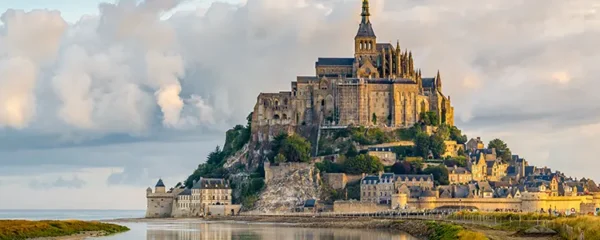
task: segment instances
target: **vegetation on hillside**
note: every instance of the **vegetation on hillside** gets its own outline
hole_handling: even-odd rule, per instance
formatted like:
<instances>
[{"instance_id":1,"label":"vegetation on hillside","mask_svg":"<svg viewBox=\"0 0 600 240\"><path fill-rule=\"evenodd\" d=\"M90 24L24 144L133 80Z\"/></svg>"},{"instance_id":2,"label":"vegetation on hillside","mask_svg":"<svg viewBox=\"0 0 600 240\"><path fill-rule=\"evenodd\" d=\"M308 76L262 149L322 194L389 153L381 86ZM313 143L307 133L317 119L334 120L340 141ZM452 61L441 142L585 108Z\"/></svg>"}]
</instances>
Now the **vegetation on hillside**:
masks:
<instances>
[{"instance_id":1,"label":"vegetation on hillside","mask_svg":"<svg viewBox=\"0 0 600 240\"><path fill-rule=\"evenodd\" d=\"M273 162L277 163L288 162L309 162L311 159L311 145L309 141L302 137L298 135L293 135L281 134L274 138L271 144L271 153L269 159Z\"/></svg>"},{"instance_id":2,"label":"vegetation on hillside","mask_svg":"<svg viewBox=\"0 0 600 240\"><path fill-rule=\"evenodd\" d=\"M192 187L194 181L198 181L201 177L208 178L226 178L229 174L228 170L223 167L228 158L240 150L249 142L251 135L251 124L252 112L247 118L247 126L238 125L226 132L226 138L224 147L217 146L214 151L209 154L205 163L200 164L197 168L184 182L184 186L188 187Z\"/></svg>"},{"instance_id":3,"label":"vegetation on hillside","mask_svg":"<svg viewBox=\"0 0 600 240\"><path fill-rule=\"evenodd\" d=\"M75 220L61 221L37 221L15 220L0 220L0 240L8 239L13 240L36 238L54 237L67 236L79 234L86 232L99 232L106 235L128 231L130 229L123 226L112 224L96 222L74 221Z\"/></svg>"},{"instance_id":4,"label":"vegetation on hillside","mask_svg":"<svg viewBox=\"0 0 600 240\"><path fill-rule=\"evenodd\" d=\"M499 139L495 139L491 141L490 141L488 145L489 150L490 149L495 148L497 156L501 158L504 163L508 162L512 160L512 154L510 149L505 142Z\"/></svg>"}]
</instances>

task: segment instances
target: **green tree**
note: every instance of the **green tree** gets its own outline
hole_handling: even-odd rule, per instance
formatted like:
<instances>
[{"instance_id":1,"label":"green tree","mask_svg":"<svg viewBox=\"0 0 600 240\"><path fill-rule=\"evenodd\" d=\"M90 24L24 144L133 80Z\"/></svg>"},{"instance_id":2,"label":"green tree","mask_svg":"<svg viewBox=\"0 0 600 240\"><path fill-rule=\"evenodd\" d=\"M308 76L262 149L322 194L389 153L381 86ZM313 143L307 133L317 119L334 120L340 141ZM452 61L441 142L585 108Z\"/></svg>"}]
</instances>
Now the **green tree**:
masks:
<instances>
[{"instance_id":1,"label":"green tree","mask_svg":"<svg viewBox=\"0 0 600 240\"><path fill-rule=\"evenodd\" d=\"M453 127L450 127L450 139L457 142L459 144L464 144L468 141L467 136L462 134L462 131L455 126L451 126Z\"/></svg>"},{"instance_id":2,"label":"green tree","mask_svg":"<svg viewBox=\"0 0 600 240\"><path fill-rule=\"evenodd\" d=\"M377 157L369 156L365 154L362 154L355 157L347 159L343 164L344 169L346 173L353 174L357 174L366 173L370 174L380 172L378 171L383 171L384 167Z\"/></svg>"},{"instance_id":3,"label":"green tree","mask_svg":"<svg viewBox=\"0 0 600 240\"><path fill-rule=\"evenodd\" d=\"M439 117L437 113L435 112L430 111L426 113L429 119L431 125L434 126L438 126L440 123Z\"/></svg>"},{"instance_id":4,"label":"green tree","mask_svg":"<svg viewBox=\"0 0 600 240\"><path fill-rule=\"evenodd\" d=\"M280 153L274 158L274 162L278 164L287 162L287 160L285 156L281 153Z\"/></svg>"},{"instance_id":5,"label":"green tree","mask_svg":"<svg viewBox=\"0 0 600 240\"><path fill-rule=\"evenodd\" d=\"M450 127L444 124L443 124L439 126L435 133L435 134L444 140L450 140L451 138L451 132Z\"/></svg>"},{"instance_id":6,"label":"green tree","mask_svg":"<svg viewBox=\"0 0 600 240\"><path fill-rule=\"evenodd\" d=\"M429 152L430 146L430 140L426 133L422 132L416 135L415 140L415 154L424 158L427 158Z\"/></svg>"},{"instance_id":7,"label":"green tree","mask_svg":"<svg viewBox=\"0 0 600 240\"><path fill-rule=\"evenodd\" d=\"M283 142L278 152L283 155L289 162L310 162L310 153L311 147L309 142L304 138L300 136L296 135L292 135L287 137Z\"/></svg>"},{"instance_id":8,"label":"green tree","mask_svg":"<svg viewBox=\"0 0 600 240\"><path fill-rule=\"evenodd\" d=\"M375 126L377 123L377 117L375 113L373 113L372 116L372 121Z\"/></svg>"},{"instance_id":9,"label":"green tree","mask_svg":"<svg viewBox=\"0 0 600 240\"><path fill-rule=\"evenodd\" d=\"M495 148L496 150L497 156L499 156L502 160L505 163L512 160L512 154L506 143L500 139L495 139L491 141L490 141L487 148L491 149Z\"/></svg>"},{"instance_id":10,"label":"green tree","mask_svg":"<svg viewBox=\"0 0 600 240\"><path fill-rule=\"evenodd\" d=\"M430 149L433 154L435 158L439 159L445 152L446 148L444 140L442 137L436 135L432 135L429 139L430 143Z\"/></svg>"},{"instance_id":11,"label":"green tree","mask_svg":"<svg viewBox=\"0 0 600 240\"><path fill-rule=\"evenodd\" d=\"M448 170L445 166L441 165L437 166L431 166L427 168L422 172L425 174L429 174L433 175L436 184L439 185L448 185L449 183L449 174Z\"/></svg>"}]
</instances>

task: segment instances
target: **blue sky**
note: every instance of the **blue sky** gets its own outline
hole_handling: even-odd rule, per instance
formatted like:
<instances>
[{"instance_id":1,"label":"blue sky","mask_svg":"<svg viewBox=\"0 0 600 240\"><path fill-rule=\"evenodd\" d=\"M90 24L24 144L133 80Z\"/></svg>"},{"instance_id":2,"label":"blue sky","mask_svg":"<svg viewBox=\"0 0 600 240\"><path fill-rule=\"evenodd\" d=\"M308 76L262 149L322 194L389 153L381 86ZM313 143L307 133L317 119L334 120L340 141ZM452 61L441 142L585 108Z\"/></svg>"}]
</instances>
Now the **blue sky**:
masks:
<instances>
[{"instance_id":1,"label":"blue sky","mask_svg":"<svg viewBox=\"0 0 600 240\"><path fill-rule=\"evenodd\" d=\"M353 41L360 18L360 0L290 0L188 1L171 10L159 5L141 9L134 6L113 6L100 16L97 10L98 1L68 0L0 0L0 80L0 208L25 209L53 208L98 209L144 209L146 189L162 177L170 187L186 178L224 138L224 131L237 124L243 124L261 92L288 91L296 76L314 75L314 62L319 57L353 57ZM498 137L505 140L513 153L521 155L531 164L560 170L575 177L599 178L600 161L594 161L600 141L599 77L600 7L595 0L537 0L523 1L487 0L483 7L478 0L449 1L445 0L371 0L372 21L379 42L400 42L402 48L412 50L416 67L422 69L424 77L432 77L440 70L444 85L444 93L450 95L455 108L456 124L470 137L480 136L486 142ZM167 10L171 13L157 20L155 13ZM50 11L26 12L33 9L59 10L60 14ZM8 8L26 10L6 12ZM7 193L14 197L2 198Z\"/></svg>"},{"instance_id":2,"label":"blue sky","mask_svg":"<svg viewBox=\"0 0 600 240\"><path fill-rule=\"evenodd\" d=\"M0 0L0 12L4 12L7 9L19 9L28 10L39 9L60 10L65 20L72 23L80 19L81 16L86 15L93 15L98 13L98 4L105 2L115 2L118 0ZM212 2L216 2L218 0L185 0L176 10L191 10L198 7L203 8L209 7ZM221 2L236 3L240 3L242 0L219 0Z\"/></svg>"}]
</instances>

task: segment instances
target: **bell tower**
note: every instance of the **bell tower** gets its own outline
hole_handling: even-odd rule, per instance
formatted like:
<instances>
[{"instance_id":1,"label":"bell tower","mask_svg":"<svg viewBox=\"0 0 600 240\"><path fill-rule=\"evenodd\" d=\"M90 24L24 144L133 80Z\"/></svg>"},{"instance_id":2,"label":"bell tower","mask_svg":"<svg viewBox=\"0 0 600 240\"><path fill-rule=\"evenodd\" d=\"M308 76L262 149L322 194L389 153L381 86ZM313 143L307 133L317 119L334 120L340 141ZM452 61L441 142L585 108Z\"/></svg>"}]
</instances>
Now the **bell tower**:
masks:
<instances>
[{"instance_id":1,"label":"bell tower","mask_svg":"<svg viewBox=\"0 0 600 240\"><path fill-rule=\"evenodd\" d=\"M362 5L361 22L357 34L355 38L355 59L358 64L358 68L362 68L365 64L369 65L369 72L375 72L372 74L366 73L367 75L378 75L376 68L374 69L377 59L378 54L376 44L376 37L370 21L369 0L363 0ZM364 75L365 73L358 75Z\"/></svg>"},{"instance_id":2,"label":"bell tower","mask_svg":"<svg viewBox=\"0 0 600 240\"><path fill-rule=\"evenodd\" d=\"M357 34L355 38L355 54L356 56L364 54L371 55L371 54L375 55L377 54L376 45L376 36L372 27L370 20L369 1L367 0L363 0L362 7L362 12L361 14L362 18Z\"/></svg>"}]
</instances>

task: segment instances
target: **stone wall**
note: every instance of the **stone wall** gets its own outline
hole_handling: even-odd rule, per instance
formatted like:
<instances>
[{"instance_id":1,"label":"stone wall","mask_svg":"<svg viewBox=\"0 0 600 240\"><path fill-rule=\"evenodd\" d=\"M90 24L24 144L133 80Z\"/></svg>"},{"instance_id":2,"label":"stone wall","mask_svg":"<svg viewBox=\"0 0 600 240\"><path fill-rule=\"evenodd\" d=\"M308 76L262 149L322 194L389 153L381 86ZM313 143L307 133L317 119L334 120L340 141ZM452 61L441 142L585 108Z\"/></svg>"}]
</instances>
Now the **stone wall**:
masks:
<instances>
[{"instance_id":1,"label":"stone wall","mask_svg":"<svg viewBox=\"0 0 600 240\"><path fill-rule=\"evenodd\" d=\"M239 214L241 207L241 205L208 205L207 208L207 215L209 212L211 216L228 216L235 215Z\"/></svg>"},{"instance_id":2,"label":"stone wall","mask_svg":"<svg viewBox=\"0 0 600 240\"><path fill-rule=\"evenodd\" d=\"M344 173L325 173L324 175L324 179L327 184L334 189L343 189L345 188L348 181L347 175Z\"/></svg>"},{"instance_id":3,"label":"stone wall","mask_svg":"<svg viewBox=\"0 0 600 240\"><path fill-rule=\"evenodd\" d=\"M338 213L347 212L359 212L363 213L376 212L385 211L390 209L389 205L382 205L371 202L346 201L335 201L333 207L333 211Z\"/></svg>"},{"instance_id":4,"label":"stone wall","mask_svg":"<svg viewBox=\"0 0 600 240\"><path fill-rule=\"evenodd\" d=\"M269 164L271 163L266 162L264 166L265 174L265 183L268 184L272 179L277 178L284 178L286 174L293 171L302 170L311 168L311 164L307 163L294 163L296 162L288 163L282 163L277 166L273 165ZM312 170L310 174L312 175Z\"/></svg>"},{"instance_id":5,"label":"stone wall","mask_svg":"<svg viewBox=\"0 0 600 240\"><path fill-rule=\"evenodd\" d=\"M158 218L171 217L172 213L174 199L172 193L147 193L147 203L146 218Z\"/></svg>"}]
</instances>

